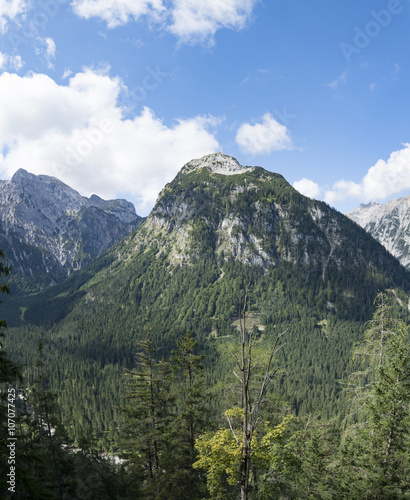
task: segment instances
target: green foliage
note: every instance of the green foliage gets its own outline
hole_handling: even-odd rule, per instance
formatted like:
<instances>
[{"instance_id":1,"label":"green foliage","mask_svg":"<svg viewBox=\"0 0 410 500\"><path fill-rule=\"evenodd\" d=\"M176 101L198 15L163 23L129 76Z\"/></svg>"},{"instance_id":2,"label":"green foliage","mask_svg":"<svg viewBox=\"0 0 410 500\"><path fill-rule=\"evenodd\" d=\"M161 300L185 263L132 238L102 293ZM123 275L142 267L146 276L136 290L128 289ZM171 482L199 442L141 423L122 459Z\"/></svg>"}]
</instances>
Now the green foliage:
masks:
<instances>
[{"instance_id":1,"label":"green foliage","mask_svg":"<svg viewBox=\"0 0 410 500\"><path fill-rule=\"evenodd\" d=\"M242 435L241 422L243 414L243 409L236 407L226 411L225 415L230 427L222 429L202 435L196 442L199 458L193 465L194 468L203 468L206 472L208 489L212 499L237 498L241 479L241 470L242 444L241 439ZM281 423L272 427L269 422L265 422L252 440L251 446L253 479L250 486L255 488L255 479L265 474L269 475L271 469L275 469L280 460L278 451L282 446L286 436L289 432L289 423L293 416L286 416Z\"/></svg>"},{"instance_id":2,"label":"green foliage","mask_svg":"<svg viewBox=\"0 0 410 500\"><path fill-rule=\"evenodd\" d=\"M410 496L410 485L408 481L410 470L410 464L408 455L410 415L410 355L408 329L402 321L392 319L391 310L385 296L381 294L377 299L378 306L372 323L366 333L364 342L356 348L357 353L366 358L371 371L364 372L369 382L362 390L365 396L361 398L364 408L364 413L350 431L341 452L341 467L344 491L362 498L406 498Z\"/></svg>"},{"instance_id":3,"label":"green foliage","mask_svg":"<svg viewBox=\"0 0 410 500\"><path fill-rule=\"evenodd\" d=\"M204 483L200 474L191 467L197 457L194 445L197 434L207 428L209 411L205 404L206 394L202 373L202 357L194 354L197 343L189 333L178 341L178 350L174 351L169 362L155 360L156 351L150 338L139 342L140 351L137 356L137 368L127 371L128 380L126 397L127 403L124 410L126 416L119 445L123 451L123 456L127 463L128 495L156 499L181 499L200 498L205 492Z\"/></svg>"},{"instance_id":4,"label":"green foliage","mask_svg":"<svg viewBox=\"0 0 410 500\"><path fill-rule=\"evenodd\" d=\"M272 348L278 333L286 330L286 347L273 359L272 370L278 370L275 392L267 390L263 418L274 429L284 420L277 401L287 400L292 412L302 421L307 414L319 414L322 422L344 418L352 404L338 382L356 370L355 391L366 414L351 417L356 426L370 421L371 407L362 402L375 400L375 392L356 389L373 383L375 373L386 396L387 392L381 376L392 377L388 363L384 365L385 374L369 361L358 367L351 362L352 347L363 340L365 326L375 309L373 302L379 290L390 288L397 297L396 306L406 321L408 313L397 301L406 302L410 284L409 275L383 248L358 227L326 205L299 195L282 177L257 168L241 176L220 176L205 170L180 175L165 188L152 216L132 235L84 269L37 295L11 295L5 302L6 319L11 327L4 342L13 363L8 365L15 377L14 364L25 366L26 386L31 388L38 375L33 354L41 339L47 364L47 389L56 394L55 417L68 433L67 443L78 445L89 435L95 450L117 453L119 429L124 428L122 448L128 455L130 465L124 472L123 498L141 495L171 495L184 499L186 484L200 499L205 481L201 471L190 466L198 459L193 443L207 428L210 413L214 433L228 424L219 419L224 409L240 404L237 389L232 390L231 378L235 363L229 352L238 348L238 299L245 282L251 283L248 319L254 342L255 361ZM346 463L340 484L328 478L335 467L335 437L326 431L298 428L295 418L282 442L275 441L270 450L270 463L261 467L254 495L264 498L338 495L354 478L363 481L352 459L370 444L352 432L346 439ZM105 463L101 470L87 454L73 454L72 461L106 477L118 470ZM145 325L151 324L151 342L162 349L152 351L138 369L134 369L134 353L147 351ZM128 416L120 411L124 384L123 370L129 370L130 395L135 390ZM234 253L228 242L220 239L222 222L235 220L231 235L236 245ZM388 335L382 340L384 360L393 359ZM406 452L396 452L394 461L407 479L407 469L396 460L405 460ZM151 369L153 391L147 392L145 381ZM45 448L40 452L35 444L32 456L48 456ZM33 443L39 442L39 431L33 428ZM266 425L254 442L261 444ZM182 246L180 234L190 235ZM85 481L81 491L94 487ZM106 480L96 481L98 492ZM153 442L158 447L157 467ZM193 334L179 343L188 330ZM378 335L373 335L375 354ZM259 384L258 374L250 382ZM212 397L204 389L211 385ZM374 408L383 407L380 399Z\"/></svg>"}]
</instances>

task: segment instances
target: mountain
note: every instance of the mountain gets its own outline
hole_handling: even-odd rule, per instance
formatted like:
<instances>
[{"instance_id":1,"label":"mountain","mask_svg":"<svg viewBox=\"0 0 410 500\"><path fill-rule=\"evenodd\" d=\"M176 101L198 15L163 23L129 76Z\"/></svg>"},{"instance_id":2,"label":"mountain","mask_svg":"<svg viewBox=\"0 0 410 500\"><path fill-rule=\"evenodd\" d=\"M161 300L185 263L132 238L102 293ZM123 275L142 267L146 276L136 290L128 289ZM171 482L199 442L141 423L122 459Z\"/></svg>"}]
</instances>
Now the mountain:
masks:
<instances>
[{"instance_id":1,"label":"mountain","mask_svg":"<svg viewBox=\"0 0 410 500\"><path fill-rule=\"evenodd\" d=\"M301 195L280 175L254 166L242 166L233 158L217 153L187 163L172 181L164 187L151 213L138 228L104 254L57 285L36 295L9 297L5 300L8 322L12 329L8 346L16 362L32 366L33 351L40 337L47 348L51 387L58 392L65 420L73 435L95 433L106 438L117 433L123 369L133 367L139 340L150 334L160 357L168 357L177 339L189 330L198 341L200 352L206 356L204 361L208 380L213 383L221 382L228 398L229 377L235 368L230 353L238 347L237 322L240 299L247 282L250 288L248 306L248 324L266 350L280 332L285 331L286 346L274 360L281 374L276 387L298 413L311 411L329 416L340 414L345 410L339 382L348 372L353 343L362 338L365 322L371 318L374 299L379 290L393 289L398 300L407 306L410 287L410 275L386 249L355 223L326 204Z\"/></svg>"},{"instance_id":2,"label":"mountain","mask_svg":"<svg viewBox=\"0 0 410 500\"><path fill-rule=\"evenodd\" d=\"M122 238L138 227L142 220L135 212L133 204L123 200L112 200L106 201L95 195L88 198L82 196L76 191L54 177L43 175L36 176L20 168L9 181L0 181L0 248L3 249L14 271L14 282L20 289L28 291L37 290L60 281L72 272L82 267L101 254Z\"/></svg>"},{"instance_id":3,"label":"mountain","mask_svg":"<svg viewBox=\"0 0 410 500\"><path fill-rule=\"evenodd\" d=\"M361 226L377 240L408 269L410 269L410 195L399 199L394 199L384 204L373 202L361 205L356 209L345 215Z\"/></svg>"}]
</instances>

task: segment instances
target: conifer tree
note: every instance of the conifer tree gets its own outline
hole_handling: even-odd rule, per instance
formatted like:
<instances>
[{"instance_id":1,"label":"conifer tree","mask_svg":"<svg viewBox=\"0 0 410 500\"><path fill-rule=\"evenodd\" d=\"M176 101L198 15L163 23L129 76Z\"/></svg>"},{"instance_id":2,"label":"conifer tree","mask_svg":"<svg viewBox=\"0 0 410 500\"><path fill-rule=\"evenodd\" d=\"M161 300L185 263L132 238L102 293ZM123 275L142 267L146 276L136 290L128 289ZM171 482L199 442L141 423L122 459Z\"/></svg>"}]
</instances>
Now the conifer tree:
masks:
<instances>
[{"instance_id":1,"label":"conifer tree","mask_svg":"<svg viewBox=\"0 0 410 500\"><path fill-rule=\"evenodd\" d=\"M400 498L410 492L410 485L408 481L410 465L407 449L409 442L410 420L410 352L408 340L408 331L406 326L401 320L393 320L390 308L384 295L379 295L377 299L377 309L363 342L356 351L366 358L368 367L364 372L367 383L362 391L363 413L362 417L349 432L341 451L341 469L342 485L346 494L369 499Z\"/></svg>"},{"instance_id":2,"label":"conifer tree","mask_svg":"<svg viewBox=\"0 0 410 500\"><path fill-rule=\"evenodd\" d=\"M195 438L204 430L208 420L208 411L205 404L202 357L193 353L197 344L191 333L177 341L178 349L173 351L169 361L156 361L155 356L158 350L154 347L150 337L140 342L136 369L127 371L127 388L124 426L120 443L129 472L127 493L129 498L137 497L172 500L189 500L193 498L201 498L205 492L205 483L200 472L193 469L192 464L196 461Z\"/></svg>"},{"instance_id":3,"label":"conifer tree","mask_svg":"<svg viewBox=\"0 0 410 500\"><path fill-rule=\"evenodd\" d=\"M169 427L169 441L171 445L168 452L168 470L166 484L169 494L169 498L180 499L202 498L206 491L204 478L202 473L192 467L197 458L197 452L195 448L195 440L208 428L210 415L205 386L202 361L205 356L193 354L198 344L190 332L177 341L178 349L173 351L169 361L171 373L172 390L175 398L175 411Z\"/></svg>"},{"instance_id":4,"label":"conifer tree","mask_svg":"<svg viewBox=\"0 0 410 500\"><path fill-rule=\"evenodd\" d=\"M155 359L156 350L150 337L137 343L140 349L136 357L136 368L132 370L127 370L127 380L126 406L124 407L125 419L122 437L120 441L120 445L124 451L124 457L130 465L130 486L129 491L133 495L142 495L146 498L157 498L160 492L160 478L163 469L164 445L165 430L169 421L170 392L168 382L167 364L163 362L158 363Z\"/></svg>"},{"instance_id":5,"label":"conifer tree","mask_svg":"<svg viewBox=\"0 0 410 500\"><path fill-rule=\"evenodd\" d=\"M51 428L58 425L58 420L53 418L56 407L56 395L47 390L47 378L45 372L45 365L43 357L43 345L41 340L38 345L38 359L36 366L38 369L38 377L32 389L30 399L34 418L37 420L39 432L41 437L47 440L52 459L53 468L60 498L63 499L64 497L63 487L61 479L61 473L59 469L55 439L53 436L55 429Z\"/></svg>"}]
</instances>

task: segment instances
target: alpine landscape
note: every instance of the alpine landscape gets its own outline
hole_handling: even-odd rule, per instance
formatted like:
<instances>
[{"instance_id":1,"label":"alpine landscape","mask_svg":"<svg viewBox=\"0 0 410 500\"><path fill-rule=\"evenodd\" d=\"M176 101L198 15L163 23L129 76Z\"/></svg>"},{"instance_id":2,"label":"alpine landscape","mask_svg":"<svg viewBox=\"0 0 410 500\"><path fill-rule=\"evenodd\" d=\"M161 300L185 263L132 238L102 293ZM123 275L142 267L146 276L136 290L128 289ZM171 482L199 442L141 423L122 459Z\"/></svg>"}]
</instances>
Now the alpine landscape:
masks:
<instances>
[{"instance_id":1,"label":"alpine landscape","mask_svg":"<svg viewBox=\"0 0 410 500\"><path fill-rule=\"evenodd\" d=\"M363 2L213 0L0 0L0 500L410 500L410 194L409 89L410 5L402 0Z\"/></svg>"},{"instance_id":2,"label":"alpine landscape","mask_svg":"<svg viewBox=\"0 0 410 500\"><path fill-rule=\"evenodd\" d=\"M126 417L124 397L134 398L126 374L143 373L149 363L157 386L153 405L162 436L157 436L166 453L183 460L166 440L169 428L186 420L200 440L200 432L224 425L219 417L230 407L240 406L240 389L231 370L235 371L235 356L240 352L240 299L247 289L246 327L255 351L255 385L269 352L279 332L285 346L274 357L270 371L275 374L271 388L267 391L266 414L279 427L291 414L302 422L307 418L319 420L312 425L312 439L327 420L326 426L340 424L349 412L350 401L340 381L346 380L353 369L352 347L362 341L367 322L372 316L378 291L385 291L389 306L406 317L410 286L409 272L380 244L360 227L321 201L314 201L300 194L281 176L257 167L243 167L234 158L218 153L187 163L173 181L163 188L151 213L142 223L125 202L96 200L102 208L99 216L75 240L78 249L99 230L104 216L118 219L112 224L112 239L121 229L127 234L132 223L139 226L101 255L90 257L90 262L66 278L54 279L52 286L44 281L43 289L33 294L17 289L4 299L4 313L8 324L8 351L15 363L26 367L29 386L38 384L38 359L46 359L47 377L51 388L57 394L58 409L54 410L68 437L77 446L94 435L95 448L118 455L123 448L126 457L137 438L128 433L130 441L123 443L128 418L136 419L132 425L141 431L148 424L141 417ZM29 176L19 171L10 184L25 176L24 197L15 195L27 203L36 203L27 194L43 182L55 196L48 196L50 212L65 220L74 211L71 204L64 214L69 194L77 202L77 213L65 225L78 228L78 212L89 209L90 200L77 197L75 192L52 178ZM45 232L38 234L36 241L28 230L13 243L14 254L26 258L12 262L11 283L13 283L14 267L17 283L30 283L30 256L48 247L50 228L44 221L43 197L38 197L38 206L31 205L33 214L41 213ZM190 340L190 379L185 379L183 366L171 366L179 342ZM284 478L267 481L272 463L261 468L269 496L291 487ZM171 474L139 483L144 497L153 487L170 488ZM287 424L288 447L298 433L298 424ZM41 261L36 271L51 276L47 261ZM235 491L229 473L224 470L227 490ZM62 249L49 245L50 255L55 255ZM30 227L26 218L14 227ZM200 476L191 478L197 488L201 485ZM210 415L197 414L202 404ZM276 464L277 473L291 464ZM34 356L41 340L44 352ZM163 401L165 391L173 394L169 401ZM7 222L9 204L1 218ZM168 416L162 415L162 404L167 407ZM189 399L189 391L195 383L195 391ZM134 372L136 359L141 372ZM269 446L285 446L277 441ZM183 498L178 488L175 498Z\"/></svg>"}]
</instances>

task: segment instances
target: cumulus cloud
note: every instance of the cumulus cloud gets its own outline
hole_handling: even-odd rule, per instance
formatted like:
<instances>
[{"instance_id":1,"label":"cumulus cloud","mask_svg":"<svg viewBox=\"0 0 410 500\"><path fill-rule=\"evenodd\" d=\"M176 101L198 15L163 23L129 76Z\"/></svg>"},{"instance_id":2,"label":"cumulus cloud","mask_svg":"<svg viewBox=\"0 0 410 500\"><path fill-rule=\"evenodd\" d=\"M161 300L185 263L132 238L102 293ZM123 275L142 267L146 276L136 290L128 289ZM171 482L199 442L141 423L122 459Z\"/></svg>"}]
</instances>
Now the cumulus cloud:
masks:
<instances>
[{"instance_id":1,"label":"cumulus cloud","mask_svg":"<svg viewBox=\"0 0 410 500\"><path fill-rule=\"evenodd\" d=\"M169 27L169 31L175 35L182 43L213 43L215 33L222 28L227 28L236 30L240 30L244 28L249 20L253 9L257 0L174 0L174 5L172 11L172 23Z\"/></svg>"},{"instance_id":2,"label":"cumulus cloud","mask_svg":"<svg viewBox=\"0 0 410 500\"><path fill-rule=\"evenodd\" d=\"M402 149L396 151L391 154L387 161L381 159L373 166L369 169L367 173L359 183L347 180L341 180L335 183L330 190L325 193L325 201L331 204L340 201L350 198L358 199L362 202L368 202L374 200L381 200L410 189L410 144L404 144Z\"/></svg>"},{"instance_id":3,"label":"cumulus cloud","mask_svg":"<svg viewBox=\"0 0 410 500\"><path fill-rule=\"evenodd\" d=\"M124 119L123 110L118 103L118 98L124 87L121 80L91 69L86 70L70 77L66 85L59 85L45 74L32 74L22 77L15 74L4 73L0 75L0 178L10 178L19 167L31 172L56 176L85 195L96 193L105 198L126 196L136 203L137 212L144 214L151 208L159 192L188 160L221 150L213 132L220 122L217 118L198 116L176 120L169 125L155 115L151 109L145 107L140 114L132 119Z\"/></svg>"},{"instance_id":4,"label":"cumulus cloud","mask_svg":"<svg viewBox=\"0 0 410 500\"><path fill-rule=\"evenodd\" d=\"M27 10L29 3L27 0L0 0L0 32L4 34L7 30L9 25L9 21L14 20L20 15L24 13Z\"/></svg>"},{"instance_id":5,"label":"cumulus cloud","mask_svg":"<svg viewBox=\"0 0 410 500\"><path fill-rule=\"evenodd\" d=\"M273 151L289 150L293 148L292 140L289 136L289 132L286 126L279 123L270 113L266 113L262 118L262 122L253 124L245 123L240 126L236 135L236 143L245 151L252 154L258 154L269 153Z\"/></svg>"},{"instance_id":6,"label":"cumulus cloud","mask_svg":"<svg viewBox=\"0 0 410 500\"><path fill-rule=\"evenodd\" d=\"M79 16L88 19L95 16L106 22L109 28L114 28L132 21L136 21L143 17L147 18L149 22L157 24L158 29L165 29L177 37L180 43L213 45L214 35L220 29L225 28L240 30L245 27L251 16L254 7L258 0L128 0L72 0L73 11Z\"/></svg>"},{"instance_id":7,"label":"cumulus cloud","mask_svg":"<svg viewBox=\"0 0 410 500\"><path fill-rule=\"evenodd\" d=\"M302 194L310 198L318 198L320 195L320 186L316 183L306 178L301 179L301 180L294 182L293 187L297 190Z\"/></svg>"},{"instance_id":8,"label":"cumulus cloud","mask_svg":"<svg viewBox=\"0 0 410 500\"><path fill-rule=\"evenodd\" d=\"M160 14L164 12L165 8L161 0L73 0L72 5L74 11L77 15L86 19L93 17L99 18L106 22L109 28L114 28L118 26L123 25L133 20L135 21L144 15L158 19Z\"/></svg>"}]
</instances>

